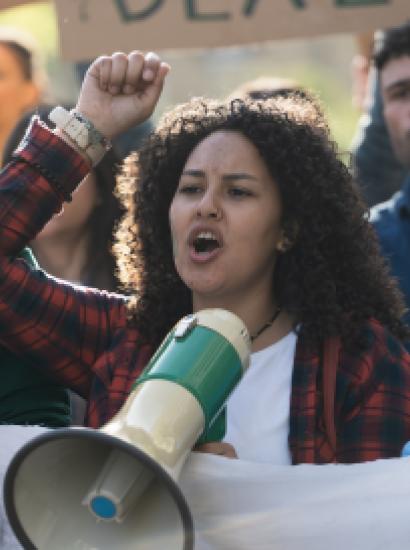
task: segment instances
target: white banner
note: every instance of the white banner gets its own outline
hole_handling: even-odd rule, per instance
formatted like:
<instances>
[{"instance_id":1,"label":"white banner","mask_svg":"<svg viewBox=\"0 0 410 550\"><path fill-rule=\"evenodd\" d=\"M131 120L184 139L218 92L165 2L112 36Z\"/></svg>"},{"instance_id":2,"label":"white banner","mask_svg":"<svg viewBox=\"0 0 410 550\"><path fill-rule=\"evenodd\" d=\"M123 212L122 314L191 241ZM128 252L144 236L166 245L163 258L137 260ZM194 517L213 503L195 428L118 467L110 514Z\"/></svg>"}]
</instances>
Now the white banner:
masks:
<instances>
[{"instance_id":1,"label":"white banner","mask_svg":"<svg viewBox=\"0 0 410 550\"><path fill-rule=\"evenodd\" d=\"M196 453L192 453L182 472L180 484L192 513L195 526L195 550L404 550L410 547L410 458L383 460L353 465L325 465L275 466ZM43 428L15 426L0 426L0 481L1 485L8 464L16 451L28 440L47 430ZM2 498L0 498L0 547L9 550L20 549L5 515Z\"/></svg>"}]
</instances>

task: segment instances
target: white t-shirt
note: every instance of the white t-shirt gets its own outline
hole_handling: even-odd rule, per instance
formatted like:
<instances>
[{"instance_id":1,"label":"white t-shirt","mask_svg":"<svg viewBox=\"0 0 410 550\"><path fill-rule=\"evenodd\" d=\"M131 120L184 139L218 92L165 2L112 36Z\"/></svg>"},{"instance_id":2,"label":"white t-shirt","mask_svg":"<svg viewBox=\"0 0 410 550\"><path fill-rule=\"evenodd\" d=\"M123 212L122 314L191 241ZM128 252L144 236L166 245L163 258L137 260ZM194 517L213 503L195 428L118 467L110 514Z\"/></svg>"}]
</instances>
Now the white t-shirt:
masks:
<instances>
[{"instance_id":1,"label":"white t-shirt","mask_svg":"<svg viewBox=\"0 0 410 550\"><path fill-rule=\"evenodd\" d=\"M288 443L291 389L293 368L297 339L297 335L292 331L276 343L258 352L252 354L249 368L227 402L227 428L224 440L234 446L239 459L269 463L277 465L291 465L291 458Z\"/></svg>"}]
</instances>

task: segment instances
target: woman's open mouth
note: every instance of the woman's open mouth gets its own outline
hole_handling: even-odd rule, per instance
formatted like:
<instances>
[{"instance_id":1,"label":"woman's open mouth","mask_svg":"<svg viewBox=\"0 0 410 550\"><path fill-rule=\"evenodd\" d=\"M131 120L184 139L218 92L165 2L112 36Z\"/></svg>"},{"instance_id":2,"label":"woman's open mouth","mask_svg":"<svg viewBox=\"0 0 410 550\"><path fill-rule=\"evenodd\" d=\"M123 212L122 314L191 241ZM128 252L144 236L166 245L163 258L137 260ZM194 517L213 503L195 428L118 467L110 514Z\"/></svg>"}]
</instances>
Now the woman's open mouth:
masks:
<instances>
[{"instance_id":1,"label":"woman's open mouth","mask_svg":"<svg viewBox=\"0 0 410 550\"><path fill-rule=\"evenodd\" d=\"M206 262L216 257L222 248L220 237L212 231L199 231L190 241L190 255L192 261L199 262Z\"/></svg>"}]
</instances>

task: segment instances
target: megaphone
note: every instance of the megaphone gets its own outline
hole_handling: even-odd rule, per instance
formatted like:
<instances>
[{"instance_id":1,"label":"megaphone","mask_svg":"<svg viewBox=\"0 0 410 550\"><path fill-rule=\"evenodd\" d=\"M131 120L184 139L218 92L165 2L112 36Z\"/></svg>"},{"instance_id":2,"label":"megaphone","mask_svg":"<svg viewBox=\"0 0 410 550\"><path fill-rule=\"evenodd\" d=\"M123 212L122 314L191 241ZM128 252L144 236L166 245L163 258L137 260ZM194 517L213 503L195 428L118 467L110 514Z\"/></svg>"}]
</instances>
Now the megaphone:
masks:
<instances>
[{"instance_id":1,"label":"megaphone","mask_svg":"<svg viewBox=\"0 0 410 550\"><path fill-rule=\"evenodd\" d=\"M224 404L249 364L250 338L246 328L240 319L226 310L209 309L184 317L168 334L135 384L122 409L102 429L74 428L52 430L30 441L13 457L6 473L4 487L5 508L12 528L24 548L46 550L111 550L146 549L189 550L193 548L194 530L191 513L177 482L182 468L190 451L197 441L216 440L224 436Z\"/></svg>"}]
</instances>

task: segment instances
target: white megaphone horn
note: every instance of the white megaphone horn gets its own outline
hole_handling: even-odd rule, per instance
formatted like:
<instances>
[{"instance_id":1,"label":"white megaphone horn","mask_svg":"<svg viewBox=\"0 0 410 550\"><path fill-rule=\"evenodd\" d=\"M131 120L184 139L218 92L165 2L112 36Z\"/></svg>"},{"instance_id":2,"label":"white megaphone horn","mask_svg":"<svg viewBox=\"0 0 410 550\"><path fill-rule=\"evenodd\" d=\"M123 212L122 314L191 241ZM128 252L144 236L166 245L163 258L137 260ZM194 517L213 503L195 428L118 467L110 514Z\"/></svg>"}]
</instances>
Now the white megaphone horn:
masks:
<instances>
[{"instance_id":1,"label":"white megaphone horn","mask_svg":"<svg viewBox=\"0 0 410 550\"><path fill-rule=\"evenodd\" d=\"M45 550L117 550L144 549L188 550L193 548L194 532L192 516L177 481L188 454L197 441L222 439L224 432L224 404L249 364L250 342L248 331L240 319L230 312L219 309L209 309L184 317L167 336L135 384L122 409L102 429L74 428L53 430L30 441L14 457L7 470L4 486L5 508L12 527L23 548Z\"/></svg>"}]
</instances>

